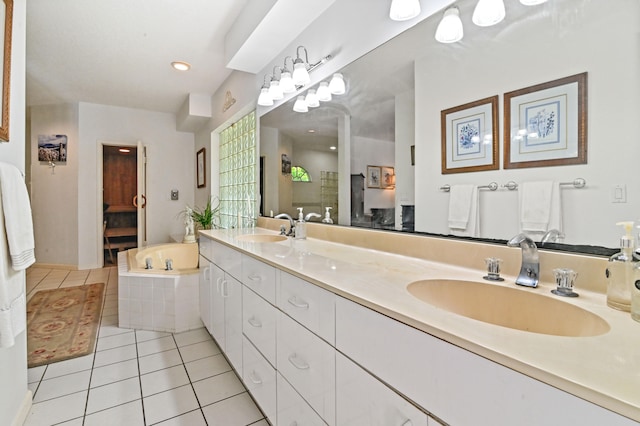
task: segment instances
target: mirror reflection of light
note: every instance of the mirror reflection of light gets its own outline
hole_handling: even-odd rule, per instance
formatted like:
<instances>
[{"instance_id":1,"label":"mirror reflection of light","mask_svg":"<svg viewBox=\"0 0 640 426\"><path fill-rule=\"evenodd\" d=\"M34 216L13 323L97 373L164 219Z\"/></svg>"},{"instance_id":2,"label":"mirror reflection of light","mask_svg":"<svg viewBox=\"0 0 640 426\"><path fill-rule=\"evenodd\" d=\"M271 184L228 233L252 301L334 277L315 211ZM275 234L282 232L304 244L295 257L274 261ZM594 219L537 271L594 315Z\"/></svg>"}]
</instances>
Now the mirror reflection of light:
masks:
<instances>
[{"instance_id":1,"label":"mirror reflection of light","mask_svg":"<svg viewBox=\"0 0 640 426\"><path fill-rule=\"evenodd\" d=\"M493 140L492 136L490 135L485 135L483 139L483 143L486 144L491 144Z\"/></svg>"},{"instance_id":2,"label":"mirror reflection of light","mask_svg":"<svg viewBox=\"0 0 640 426\"><path fill-rule=\"evenodd\" d=\"M527 135L529 139L530 138L539 138L539 136L537 132L532 132Z\"/></svg>"},{"instance_id":3,"label":"mirror reflection of light","mask_svg":"<svg viewBox=\"0 0 640 426\"><path fill-rule=\"evenodd\" d=\"M335 146L330 146L329 150L330 149L331 150L335 150L338 148Z\"/></svg>"},{"instance_id":4,"label":"mirror reflection of light","mask_svg":"<svg viewBox=\"0 0 640 426\"><path fill-rule=\"evenodd\" d=\"M527 130L525 129L519 129L518 131L518 135L521 136L523 136L527 134Z\"/></svg>"},{"instance_id":5,"label":"mirror reflection of light","mask_svg":"<svg viewBox=\"0 0 640 426\"><path fill-rule=\"evenodd\" d=\"M481 140L480 139L479 136L474 136L471 138L472 142L477 143Z\"/></svg>"}]
</instances>

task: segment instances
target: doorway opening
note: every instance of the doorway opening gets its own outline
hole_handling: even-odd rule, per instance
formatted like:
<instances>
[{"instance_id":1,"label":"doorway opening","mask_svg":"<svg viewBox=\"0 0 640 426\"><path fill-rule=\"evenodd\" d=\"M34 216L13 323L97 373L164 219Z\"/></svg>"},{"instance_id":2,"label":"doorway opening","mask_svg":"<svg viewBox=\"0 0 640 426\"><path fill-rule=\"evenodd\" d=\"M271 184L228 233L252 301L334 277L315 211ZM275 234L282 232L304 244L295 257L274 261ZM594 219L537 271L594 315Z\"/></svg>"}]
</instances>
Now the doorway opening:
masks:
<instances>
[{"instance_id":1,"label":"doorway opening","mask_svg":"<svg viewBox=\"0 0 640 426\"><path fill-rule=\"evenodd\" d=\"M136 197L138 193L138 166L137 162L138 148L134 146L121 146L103 145L103 174L102 178L103 198L103 244L104 266L111 266L117 264L117 251L138 247L138 214L136 206Z\"/></svg>"}]
</instances>

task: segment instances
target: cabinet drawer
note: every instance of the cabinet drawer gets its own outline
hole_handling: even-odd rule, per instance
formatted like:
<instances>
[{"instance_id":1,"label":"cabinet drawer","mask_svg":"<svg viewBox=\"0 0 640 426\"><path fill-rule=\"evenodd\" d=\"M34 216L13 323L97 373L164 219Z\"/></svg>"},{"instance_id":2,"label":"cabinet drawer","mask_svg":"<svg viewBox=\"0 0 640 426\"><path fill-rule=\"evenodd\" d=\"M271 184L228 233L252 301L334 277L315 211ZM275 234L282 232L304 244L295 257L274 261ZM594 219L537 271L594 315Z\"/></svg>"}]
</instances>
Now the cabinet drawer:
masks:
<instances>
[{"instance_id":1,"label":"cabinet drawer","mask_svg":"<svg viewBox=\"0 0 640 426\"><path fill-rule=\"evenodd\" d=\"M199 251L200 255L204 257L208 260L211 260L211 248L212 242L209 238L205 237L202 235L200 235L199 240Z\"/></svg>"},{"instance_id":2,"label":"cabinet drawer","mask_svg":"<svg viewBox=\"0 0 640 426\"><path fill-rule=\"evenodd\" d=\"M313 332L317 334L331 344L335 344L335 295L324 289L285 272L281 272L278 285L277 298L277 306L283 311Z\"/></svg>"},{"instance_id":3,"label":"cabinet drawer","mask_svg":"<svg viewBox=\"0 0 640 426\"><path fill-rule=\"evenodd\" d=\"M277 312L276 308L271 305L244 285L243 288L243 322L242 329L244 334L256 347L262 354L272 365L276 366L276 332Z\"/></svg>"},{"instance_id":4,"label":"cabinet drawer","mask_svg":"<svg viewBox=\"0 0 640 426\"><path fill-rule=\"evenodd\" d=\"M277 424L287 426L294 425L325 426L326 424L318 415L291 386L281 375L277 373Z\"/></svg>"},{"instance_id":5,"label":"cabinet drawer","mask_svg":"<svg viewBox=\"0 0 640 426\"><path fill-rule=\"evenodd\" d=\"M277 369L320 416L330 425L335 424L335 349L280 311L278 315Z\"/></svg>"},{"instance_id":6,"label":"cabinet drawer","mask_svg":"<svg viewBox=\"0 0 640 426\"><path fill-rule=\"evenodd\" d=\"M239 280L241 279L241 253L229 247L214 241L210 241L211 245L210 252L210 260L230 275Z\"/></svg>"},{"instance_id":7,"label":"cabinet drawer","mask_svg":"<svg viewBox=\"0 0 640 426\"><path fill-rule=\"evenodd\" d=\"M244 254L242 257L242 282L270 303L275 305L275 291L276 273L275 268Z\"/></svg>"},{"instance_id":8,"label":"cabinet drawer","mask_svg":"<svg viewBox=\"0 0 640 426\"><path fill-rule=\"evenodd\" d=\"M265 359L246 337L243 340L243 380L246 387L267 417L272 424L277 424L276 419L276 413L277 409L276 402L276 371Z\"/></svg>"},{"instance_id":9,"label":"cabinet drawer","mask_svg":"<svg viewBox=\"0 0 640 426\"><path fill-rule=\"evenodd\" d=\"M336 353L336 420L338 425L353 426L379 426L402 425L427 426L427 415L375 378L340 353Z\"/></svg>"}]
</instances>

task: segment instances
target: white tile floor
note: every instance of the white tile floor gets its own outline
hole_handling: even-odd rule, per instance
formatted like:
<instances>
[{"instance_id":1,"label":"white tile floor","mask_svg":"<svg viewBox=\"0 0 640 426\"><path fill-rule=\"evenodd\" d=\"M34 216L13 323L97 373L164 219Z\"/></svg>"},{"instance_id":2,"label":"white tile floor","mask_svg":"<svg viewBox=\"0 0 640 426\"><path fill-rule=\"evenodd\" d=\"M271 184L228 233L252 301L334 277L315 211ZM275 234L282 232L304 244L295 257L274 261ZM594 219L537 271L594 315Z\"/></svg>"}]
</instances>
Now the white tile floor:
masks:
<instances>
[{"instance_id":1,"label":"white tile floor","mask_svg":"<svg viewBox=\"0 0 640 426\"><path fill-rule=\"evenodd\" d=\"M96 350L93 354L28 370L29 387L33 393L33 405L25 425L155 425L240 425L268 426L267 422L207 331L203 328L178 334L125 329L117 327L117 268L111 267L86 271L73 271L32 267L27 272L27 290L29 298L38 290L101 282L107 283L106 294Z\"/></svg>"}]
</instances>

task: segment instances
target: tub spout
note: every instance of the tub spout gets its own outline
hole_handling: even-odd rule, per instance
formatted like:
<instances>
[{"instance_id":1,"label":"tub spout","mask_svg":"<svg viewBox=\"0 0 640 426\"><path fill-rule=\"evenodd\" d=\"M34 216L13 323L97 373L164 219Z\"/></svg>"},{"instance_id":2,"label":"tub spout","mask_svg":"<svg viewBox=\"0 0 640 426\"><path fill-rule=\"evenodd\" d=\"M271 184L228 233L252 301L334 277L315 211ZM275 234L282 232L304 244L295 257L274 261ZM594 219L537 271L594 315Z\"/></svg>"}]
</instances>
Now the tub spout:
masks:
<instances>
[{"instance_id":1,"label":"tub spout","mask_svg":"<svg viewBox=\"0 0 640 426\"><path fill-rule=\"evenodd\" d=\"M152 258L145 258L145 269L152 269Z\"/></svg>"},{"instance_id":2,"label":"tub spout","mask_svg":"<svg viewBox=\"0 0 640 426\"><path fill-rule=\"evenodd\" d=\"M173 263L172 259L166 259L165 262L166 267L165 270L169 271L173 270L173 266L172 268Z\"/></svg>"}]
</instances>

